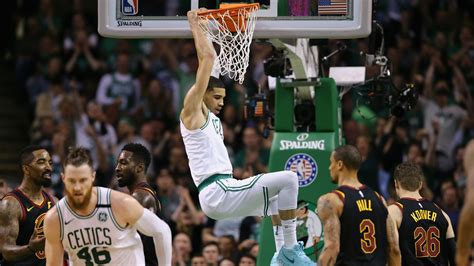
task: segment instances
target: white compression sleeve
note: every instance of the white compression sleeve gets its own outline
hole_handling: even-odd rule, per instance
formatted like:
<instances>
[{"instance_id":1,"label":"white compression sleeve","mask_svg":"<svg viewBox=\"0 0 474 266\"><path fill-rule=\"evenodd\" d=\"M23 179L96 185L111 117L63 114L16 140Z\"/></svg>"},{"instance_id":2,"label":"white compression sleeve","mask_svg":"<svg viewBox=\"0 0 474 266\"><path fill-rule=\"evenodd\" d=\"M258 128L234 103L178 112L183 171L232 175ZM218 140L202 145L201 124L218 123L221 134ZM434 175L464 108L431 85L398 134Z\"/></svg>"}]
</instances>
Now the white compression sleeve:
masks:
<instances>
[{"instance_id":1,"label":"white compression sleeve","mask_svg":"<svg viewBox=\"0 0 474 266\"><path fill-rule=\"evenodd\" d=\"M158 260L160 266L170 266L172 261L172 242L171 231L168 225L149 210L145 209L141 218L135 223L134 227L143 234L148 236L153 237L155 248L155 250Z\"/></svg>"}]
</instances>

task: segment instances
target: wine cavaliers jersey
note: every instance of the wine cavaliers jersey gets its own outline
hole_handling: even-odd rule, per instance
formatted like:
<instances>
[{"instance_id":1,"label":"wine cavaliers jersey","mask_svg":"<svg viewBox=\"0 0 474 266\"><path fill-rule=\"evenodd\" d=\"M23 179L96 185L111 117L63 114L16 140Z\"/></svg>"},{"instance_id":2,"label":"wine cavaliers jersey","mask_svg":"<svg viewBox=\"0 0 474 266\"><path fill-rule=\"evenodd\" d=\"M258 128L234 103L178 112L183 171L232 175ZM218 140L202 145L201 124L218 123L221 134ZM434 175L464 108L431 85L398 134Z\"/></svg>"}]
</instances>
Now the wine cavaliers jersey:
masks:
<instances>
[{"instance_id":1,"label":"wine cavaliers jersey","mask_svg":"<svg viewBox=\"0 0 474 266\"><path fill-rule=\"evenodd\" d=\"M30 239L35 230L37 236L44 236L43 227L46 213L54 204L54 198L45 191L41 191L43 198L43 202L39 205L36 204L31 200L19 189L15 189L3 197L13 197L17 199L21 206L22 212L22 216L19 225L19 229L18 236L16 240L16 245L21 246L28 245ZM16 266L20 265L24 266L29 265L45 265L45 252L43 250L37 252L32 256L24 260L14 262L10 262L3 260L0 264L4 266L16 265Z\"/></svg>"},{"instance_id":2,"label":"wine cavaliers jersey","mask_svg":"<svg viewBox=\"0 0 474 266\"><path fill-rule=\"evenodd\" d=\"M93 187L97 192L97 197L98 201L95 209L88 215L84 216L76 213L68 203L65 197L58 202L57 207L58 214L60 221L60 236L62 244L69 257L69 265L144 265L145 262L142 243L136 229L129 226L123 227L116 222L111 206L111 189L100 187Z\"/></svg>"},{"instance_id":3,"label":"wine cavaliers jersey","mask_svg":"<svg viewBox=\"0 0 474 266\"><path fill-rule=\"evenodd\" d=\"M161 204L159 200L158 194L156 192L149 184L145 182L140 182L142 183L138 183L135 189L135 191L138 190L143 190L147 192L153 196L154 197L157 208L156 213L157 215L161 210Z\"/></svg>"},{"instance_id":4,"label":"wine cavaliers jersey","mask_svg":"<svg viewBox=\"0 0 474 266\"><path fill-rule=\"evenodd\" d=\"M158 265L154 243L153 238L139 233L143 244L143 250L145 258L145 264L148 266L153 266ZM156 214L161 210L161 206L157 194L149 184L145 182L142 182L138 184L134 191L139 190L143 190L147 192L153 196L157 207Z\"/></svg>"},{"instance_id":5,"label":"wine cavaliers jersey","mask_svg":"<svg viewBox=\"0 0 474 266\"><path fill-rule=\"evenodd\" d=\"M341 230L340 235L340 252L337 258L336 265L386 265L387 261L387 246L386 223L388 212L380 196L368 187L363 186L358 189L347 186L341 186L333 191L344 202L343 211L340 217Z\"/></svg>"},{"instance_id":6,"label":"wine cavaliers jersey","mask_svg":"<svg viewBox=\"0 0 474 266\"><path fill-rule=\"evenodd\" d=\"M402 265L448 265L447 254L446 232L449 224L439 207L430 201L425 199L401 198L396 204L401 210L403 214L401 223L399 229L399 243L402 256Z\"/></svg>"}]
</instances>

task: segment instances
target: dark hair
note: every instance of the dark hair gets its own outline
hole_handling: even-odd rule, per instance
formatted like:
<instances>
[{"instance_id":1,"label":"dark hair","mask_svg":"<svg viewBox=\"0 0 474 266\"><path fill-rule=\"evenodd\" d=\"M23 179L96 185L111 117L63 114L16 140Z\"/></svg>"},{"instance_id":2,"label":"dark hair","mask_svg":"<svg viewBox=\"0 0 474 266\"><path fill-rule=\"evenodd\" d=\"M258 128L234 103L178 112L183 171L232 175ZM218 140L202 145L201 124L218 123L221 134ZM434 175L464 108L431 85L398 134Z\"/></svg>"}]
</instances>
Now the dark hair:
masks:
<instances>
[{"instance_id":1,"label":"dark hair","mask_svg":"<svg viewBox=\"0 0 474 266\"><path fill-rule=\"evenodd\" d=\"M130 52L125 50L120 50L122 51L118 51L117 54L117 58L122 55L124 55L128 57L129 59L130 57Z\"/></svg>"},{"instance_id":2,"label":"dark hair","mask_svg":"<svg viewBox=\"0 0 474 266\"><path fill-rule=\"evenodd\" d=\"M60 77L62 76L57 76L50 78L49 83L50 86L63 86L64 84L64 82L62 78Z\"/></svg>"},{"instance_id":3,"label":"dark hair","mask_svg":"<svg viewBox=\"0 0 474 266\"><path fill-rule=\"evenodd\" d=\"M304 200L300 200L297 202L297 206L298 210L300 208L305 208L306 213L308 210L308 202L307 202Z\"/></svg>"},{"instance_id":4,"label":"dark hair","mask_svg":"<svg viewBox=\"0 0 474 266\"><path fill-rule=\"evenodd\" d=\"M420 142L418 141L410 141L408 147L415 146L417 146L421 151L422 146Z\"/></svg>"},{"instance_id":5,"label":"dark hair","mask_svg":"<svg viewBox=\"0 0 474 266\"><path fill-rule=\"evenodd\" d=\"M438 89L435 91L435 95L440 96L448 96L448 98L451 94L451 92L447 89L442 88Z\"/></svg>"},{"instance_id":6,"label":"dark hair","mask_svg":"<svg viewBox=\"0 0 474 266\"><path fill-rule=\"evenodd\" d=\"M231 240L233 244L234 243L235 245L236 241L236 240L234 236L229 234L227 235L222 235L221 238L226 238Z\"/></svg>"},{"instance_id":7,"label":"dark hair","mask_svg":"<svg viewBox=\"0 0 474 266\"><path fill-rule=\"evenodd\" d=\"M225 86L223 82L219 79L213 76L210 76L208 85L206 90L208 91L213 89L216 88L225 88Z\"/></svg>"},{"instance_id":8,"label":"dark hair","mask_svg":"<svg viewBox=\"0 0 474 266\"><path fill-rule=\"evenodd\" d=\"M84 164L85 164L89 165L93 170L93 165L89 150L85 148L81 147L77 147L77 148L70 147L67 155L65 159L63 168L65 169L67 165L72 165L76 167L78 167Z\"/></svg>"},{"instance_id":9,"label":"dark hair","mask_svg":"<svg viewBox=\"0 0 474 266\"><path fill-rule=\"evenodd\" d=\"M151 157L150 153L146 147L141 144L137 143L127 143L122 149L122 151L128 151L133 153L131 158L137 163L143 163L145 166L145 170L144 168L145 173L149 166L151 161Z\"/></svg>"},{"instance_id":10,"label":"dark hair","mask_svg":"<svg viewBox=\"0 0 474 266\"><path fill-rule=\"evenodd\" d=\"M45 151L46 149L47 148L37 145L29 145L21 150L20 153L20 168L23 172L22 166L25 165L29 164L33 161L34 157L33 152L44 149Z\"/></svg>"},{"instance_id":11,"label":"dark hair","mask_svg":"<svg viewBox=\"0 0 474 266\"><path fill-rule=\"evenodd\" d=\"M203 251L207 246L216 246L218 250L219 254L220 253L220 249L219 244L215 241L211 241L209 242L208 242L203 245L201 250Z\"/></svg>"},{"instance_id":12,"label":"dark hair","mask_svg":"<svg viewBox=\"0 0 474 266\"><path fill-rule=\"evenodd\" d=\"M250 254L244 254L244 255L240 257L239 262L244 258L248 258L251 259L255 264L256 262L256 258Z\"/></svg>"},{"instance_id":13,"label":"dark hair","mask_svg":"<svg viewBox=\"0 0 474 266\"><path fill-rule=\"evenodd\" d=\"M394 179L397 180L402 188L409 191L416 191L420 188L420 184L423 179L423 173L420 167L416 164L412 162L404 162L398 165L397 165L394 171Z\"/></svg>"},{"instance_id":14,"label":"dark hair","mask_svg":"<svg viewBox=\"0 0 474 266\"><path fill-rule=\"evenodd\" d=\"M334 150L334 157L336 161L342 161L345 167L350 170L358 170L361 164L362 159L360 153L357 148L351 145L346 145L338 147Z\"/></svg>"}]
</instances>

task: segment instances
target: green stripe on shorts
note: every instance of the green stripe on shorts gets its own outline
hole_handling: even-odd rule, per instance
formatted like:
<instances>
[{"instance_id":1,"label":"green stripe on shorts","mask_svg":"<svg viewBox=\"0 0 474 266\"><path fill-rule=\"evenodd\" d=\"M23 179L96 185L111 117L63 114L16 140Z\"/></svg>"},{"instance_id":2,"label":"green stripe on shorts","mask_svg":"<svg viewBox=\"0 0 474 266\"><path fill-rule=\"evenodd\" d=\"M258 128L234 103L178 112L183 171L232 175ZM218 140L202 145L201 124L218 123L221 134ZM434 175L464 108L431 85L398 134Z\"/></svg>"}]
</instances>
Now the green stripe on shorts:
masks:
<instances>
[{"instance_id":1,"label":"green stripe on shorts","mask_svg":"<svg viewBox=\"0 0 474 266\"><path fill-rule=\"evenodd\" d=\"M268 191L268 187L263 187L264 201L264 208L263 213L264 217L267 217L268 216L269 200Z\"/></svg>"},{"instance_id":2,"label":"green stripe on shorts","mask_svg":"<svg viewBox=\"0 0 474 266\"><path fill-rule=\"evenodd\" d=\"M246 190L252 188L253 186L263 174L261 174L257 176L249 183L241 186L228 186L224 184L221 180L217 180L216 183L225 191L229 191L233 192Z\"/></svg>"}]
</instances>

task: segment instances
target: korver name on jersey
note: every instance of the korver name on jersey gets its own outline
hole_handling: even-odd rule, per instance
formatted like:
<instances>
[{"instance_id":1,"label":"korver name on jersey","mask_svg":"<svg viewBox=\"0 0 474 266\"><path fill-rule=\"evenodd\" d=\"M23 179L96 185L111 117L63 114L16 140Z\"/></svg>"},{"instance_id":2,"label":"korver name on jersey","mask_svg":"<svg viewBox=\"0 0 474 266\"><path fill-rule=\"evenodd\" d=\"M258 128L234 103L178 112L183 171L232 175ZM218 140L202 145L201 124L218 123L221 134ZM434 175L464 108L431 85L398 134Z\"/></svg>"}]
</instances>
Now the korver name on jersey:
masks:
<instances>
[{"instance_id":1,"label":"korver name on jersey","mask_svg":"<svg viewBox=\"0 0 474 266\"><path fill-rule=\"evenodd\" d=\"M438 213L428 210L416 210L410 214L410 216L415 220L413 221L417 222L420 220L430 220L436 222L437 214Z\"/></svg>"},{"instance_id":2,"label":"korver name on jersey","mask_svg":"<svg viewBox=\"0 0 474 266\"><path fill-rule=\"evenodd\" d=\"M108 246L112 245L112 241L110 235L110 229L105 227L84 227L86 228L81 228L68 233L67 236L69 243L70 248L75 249L81 248L85 246Z\"/></svg>"}]
</instances>

